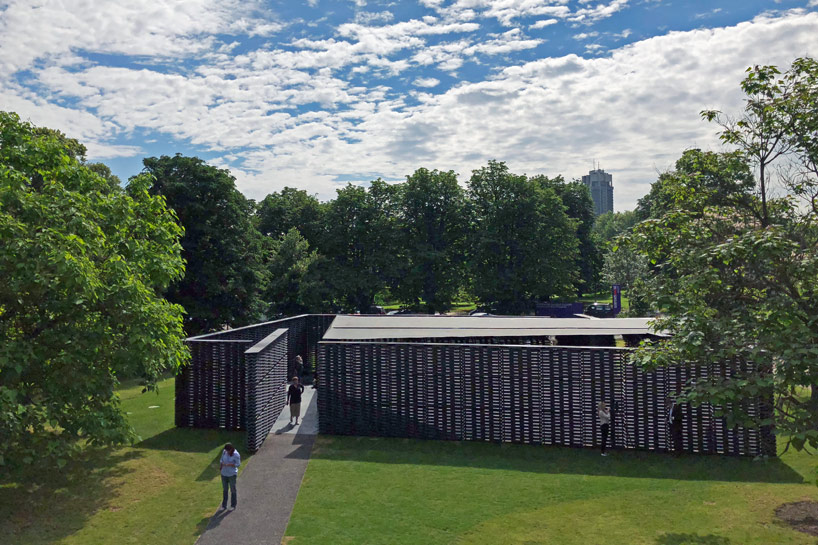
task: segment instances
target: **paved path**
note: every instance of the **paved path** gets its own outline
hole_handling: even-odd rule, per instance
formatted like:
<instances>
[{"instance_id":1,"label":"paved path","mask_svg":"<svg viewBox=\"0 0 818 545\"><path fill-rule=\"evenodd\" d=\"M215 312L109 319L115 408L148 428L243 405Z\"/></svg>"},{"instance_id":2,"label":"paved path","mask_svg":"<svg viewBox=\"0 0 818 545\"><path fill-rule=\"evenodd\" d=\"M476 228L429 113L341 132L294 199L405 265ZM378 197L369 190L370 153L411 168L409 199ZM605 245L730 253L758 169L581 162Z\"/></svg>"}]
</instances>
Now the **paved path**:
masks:
<instances>
[{"instance_id":1,"label":"paved path","mask_svg":"<svg viewBox=\"0 0 818 545\"><path fill-rule=\"evenodd\" d=\"M279 545L284 535L310 455L318 428L315 390L308 386L305 390L302 402L303 423L296 427L289 425L289 407L285 407L261 448L247 463L237 482L238 508L234 511L220 511L213 516L206 530L197 541L196 545ZM221 498L220 486L213 489L214 501L217 505Z\"/></svg>"}]
</instances>

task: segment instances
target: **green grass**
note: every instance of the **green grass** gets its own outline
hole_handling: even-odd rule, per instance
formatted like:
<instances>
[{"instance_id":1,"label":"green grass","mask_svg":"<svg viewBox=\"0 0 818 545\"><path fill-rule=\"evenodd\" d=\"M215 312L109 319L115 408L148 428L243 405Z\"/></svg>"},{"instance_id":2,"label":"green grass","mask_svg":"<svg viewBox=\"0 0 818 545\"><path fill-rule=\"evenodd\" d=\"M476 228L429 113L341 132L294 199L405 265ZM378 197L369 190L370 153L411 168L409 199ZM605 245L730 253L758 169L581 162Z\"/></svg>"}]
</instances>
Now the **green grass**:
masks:
<instances>
[{"instance_id":1,"label":"green grass","mask_svg":"<svg viewBox=\"0 0 818 545\"><path fill-rule=\"evenodd\" d=\"M579 298L576 298L575 301L580 302L584 305L595 302L611 304L613 303L613 297L610 289L608 290L590 294L586 294ZM621 296L622 311L625 312L629 310L629 298L623 294Z\"/></svg>"},{"instance_id":2,"label":"green grass","mask_svg":"<svg viewBox=\"0 0 818 545\"><path fill-rule=\"evenodd\" d=\"M451 314L466 314L470 311L475 310L476 306L475 302L463 301L465 302L454 302L452 308L447 312ZM385 311L387 312L404 308L403 304L399 302L389 302L382 305Z\"/></svg>"},{"instance_id":3,"label":"green grass","mask_svg":"<svg viewBox=\"0 0 818 545\"><path fill-rule=\"evenodd\" d=\"M71 463L60 471L53 469L12 468L11 474L3 474L0 482L0 543L27 544L125 544L190 545L203 530L222 498L217 459L225 442L242 445L244 434L209 430L175 429L173 423L173 379L160 382L159 393L142 393L139 386L125 387L120 392L123 407L143 441L132 447L86 452L81 459Z\"/></svg>"},{"instance_id":4,"label":"green grass","mask_svg":"<svg viewBox=\"0 0 818 545\"><path fill-rule=\"evenodd\" d=\"M793 452L765 462L719 457L670 457L661 454L616 452L604 459L596 451L528 446L342 437L319 437L287 532L291 545L396 544L567 544L597 545L612 544L694 545L814 544L816 539L775 522L773 509L786 501L818 500L815 457ZM173 383L168 379L160 384L160 393L141 394L138 386L122 389L123 406L144 441L132 447L90 452L61 471L14 468L0 477L0 544L192 544L206 525L221 498L217 459L222 445L228 441L241 444L244 434L173 428Z\"/></svg>"},{"instance_id":5,"label":"green grass","mask_svg":"<svg viewBox=\"0 0 818 545\"><path fill-rule=\"evenodd\" d=\"M548 447L344 437L319 437L287 531L289 545L438 544L513 544L596 545L611 544L690 545L815 544L816 539L775 522L773 509L784 502L818 498L815 457L795 453L764 462L725 457L691 456L675 458L661 453L615 452L605 459L595 451Z\"/></svg>"}]
</instances>

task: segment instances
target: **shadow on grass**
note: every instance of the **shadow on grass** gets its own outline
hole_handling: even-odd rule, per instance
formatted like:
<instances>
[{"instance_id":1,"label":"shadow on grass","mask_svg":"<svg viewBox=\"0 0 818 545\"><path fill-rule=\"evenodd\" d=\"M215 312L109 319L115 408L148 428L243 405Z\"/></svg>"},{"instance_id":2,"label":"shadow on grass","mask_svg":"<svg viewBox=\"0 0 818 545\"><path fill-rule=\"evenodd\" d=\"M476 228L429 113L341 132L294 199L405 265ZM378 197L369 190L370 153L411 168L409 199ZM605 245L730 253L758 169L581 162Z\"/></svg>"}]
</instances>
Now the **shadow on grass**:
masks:
<instances>
[{"instance_id":1,"label":"shadow on grass","mask_svg":"<svg viewBox=\"0 0 818 545\"><path fill-rule=\"evenodd\" d=\"M711 534L705 535L692 534L668 533L658 537L656 541L656 545L730 545L731 541L728 538Z\"/></svg>"},{"instance_id":2,"label":"shadow on grass","mask_svg":"<svg viewBox=\"0 0 818 545\"><path fill-rule=\"evenodd\" d=\"M455 466L556 474L569 474L639 478L741 482L803 483L804 479L799 473L777 458L756 462L751 459L719 456L689 455L674 457L667 454L641 451L609 451L609 457L602 457L596 449L510 444L321 435L312 452L312 459L339 460L418 465Z\"/></svg>"},{"instance_id":3,"label":"shadow on grass","mask_svg":"<svg viewBox=\"0 0 818 545\"><path fill-rule=\"evenodd\" d=\"M141 457L140 453L132 451L122 452L112 452L108 450L97 450L87 452L61 469L54 467L24 467L0 477L0 535L4 543L32 542L37 543L51 543L59 541L79 531L98 510L105 508L116 495L115 481L131 472L124 463Z\"/></svg>"},{"instance_id":4,"label":"shadow on grass","mask_svg":"<svg viewBox=\"0 0 818 545\"><path fill-rule=\"evenodd\" d=\"M207 464L201 473L195 480L200 481L209 481L219 476L219 462L222 450L217 448L229 442L235 445L242 457L243 464L252 456L244 450L245 433L213 429L171 428L138 443L134 448L153 450L164 450L194 453L206 453L214 449L219 449L211 462Z\"/></svg>"},{"instance_id":5,"label":"shadow on grass","mask_svg":"<svg viewBox=\"0 0 818 545\"><path fill-rule=\"evenodd\" d=\"M134 447L155 450L167 450L183 452L200 453L208 452L218 446L230 442L236 446L242 454L245 437L244 432L227 431L218 429L207 429L177 428L173 427L137 443Z\"/></svg>"}]
</instances>

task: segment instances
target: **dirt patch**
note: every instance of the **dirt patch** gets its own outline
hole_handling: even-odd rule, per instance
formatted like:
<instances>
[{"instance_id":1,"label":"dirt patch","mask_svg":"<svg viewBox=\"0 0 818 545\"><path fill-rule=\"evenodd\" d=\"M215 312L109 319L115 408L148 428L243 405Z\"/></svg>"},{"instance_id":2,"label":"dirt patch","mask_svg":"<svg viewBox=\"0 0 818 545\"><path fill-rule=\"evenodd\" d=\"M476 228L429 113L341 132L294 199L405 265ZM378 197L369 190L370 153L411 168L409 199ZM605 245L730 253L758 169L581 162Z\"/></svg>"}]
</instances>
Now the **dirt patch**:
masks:
<instances>
[{"instance_id":1,"label":"dirt patch","mask_svg":"<svg viewBox=\"0 0 818 545\"><path fill-rule=\"evenodd\" d=\"M778 518L796 530L802 532L818 537L818 502L812 501L801 501L799 502L785 503L776 508L775 513Z\"/></svg>"}]
</instances>

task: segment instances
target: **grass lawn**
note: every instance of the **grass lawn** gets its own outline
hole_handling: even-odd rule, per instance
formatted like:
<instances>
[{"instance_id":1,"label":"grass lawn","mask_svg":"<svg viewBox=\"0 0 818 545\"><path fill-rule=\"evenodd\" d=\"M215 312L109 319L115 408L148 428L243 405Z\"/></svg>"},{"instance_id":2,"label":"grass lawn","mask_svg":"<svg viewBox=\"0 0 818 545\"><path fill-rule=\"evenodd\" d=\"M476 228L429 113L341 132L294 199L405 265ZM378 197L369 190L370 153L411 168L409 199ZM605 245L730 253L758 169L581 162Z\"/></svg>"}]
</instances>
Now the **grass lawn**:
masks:
<instances>
[{"instance_id":1,"label":"grass lawn","mask_svg":"<svg viewBox=\"0 0 818 545\"><path fill-rule=\"evenodd\" d=\"M551 447L319 436L287 531L288 545L441 544L599 545L608 544L693 545L816 544L816 538L776 523L773 510L782 503L806 499L817 500L816 458L802 453L762 462L727 457L687 456L681 458L642 452L614 452L605 459L595 451Z\"/></svg>"},{"instance_id":2,"label":"grass lawn","mask_svg":"<svg viewBox=\"0 0 818 545\"><path fill-rule=\"evenodd\" d=\"M11 474L3 473L0 479L0 543L20 545L35 544L179 544L190 545L203 530L222 499L217 459L225 442L232 442L238 445L243 456L244 434L209 430L177 429L173 427L173 379L160 382L160 393L141 393L141 387L123 388L120 392L125 410L143 441L132 447L86 453L82 459L59 470L35 471L12 467Z\"/></svg>"},{"instance_id":3,"label":"grass lawn","mask_svg":"<svg viewBox=\"0 0 818 545\"><path fill-rule=\"evenodd\" d=\"M611 304L613 303L613 296L610 289L593 294L586 294L579 298L574 301L581 302L585 305L596 302ZM629 298L623 293L621 296L622 311L625 312L629 310Z\"/></svg>"}]
</instances>

